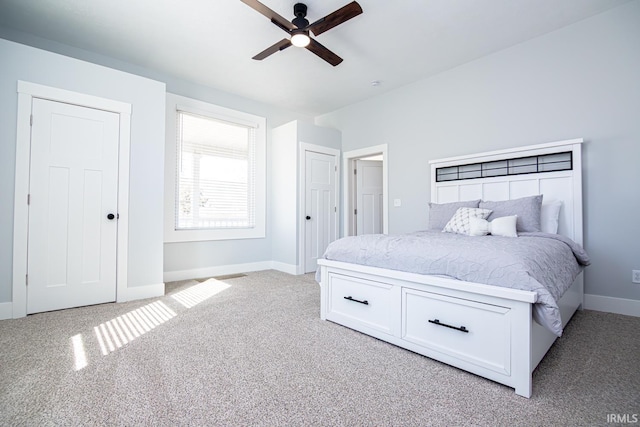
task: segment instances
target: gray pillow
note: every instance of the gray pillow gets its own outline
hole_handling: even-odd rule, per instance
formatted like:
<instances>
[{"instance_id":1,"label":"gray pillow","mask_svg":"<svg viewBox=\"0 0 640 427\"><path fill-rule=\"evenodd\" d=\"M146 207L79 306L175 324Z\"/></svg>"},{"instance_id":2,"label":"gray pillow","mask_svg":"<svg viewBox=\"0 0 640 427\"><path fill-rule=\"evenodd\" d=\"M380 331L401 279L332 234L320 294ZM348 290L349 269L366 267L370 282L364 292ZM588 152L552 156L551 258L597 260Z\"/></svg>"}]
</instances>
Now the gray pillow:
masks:
<instances>
[{"instance_id":1,"label":"gray pillow","mask_svg":"<svg viewBox=\"0 0 640 427\"><path fill-rule=\"evenodd\" d=\"M478 200L446 203L441 204L429 202L429 216L428 229L432 229L443 230L449 221L460 207L477 208L480 202L479 198Z\"/></svg>"},{"instance_id":2,"label":"gray pillow","mask_svg":"<svg viewBox=\"0 0 640 427\"><path fill-rule=\"evenodd\" d=\"M536 195L517 199L502 201L481 201L478 206L483 209L489 209L493 211L487 219L490 222L492 219L506 216L517 215L516 229L520 232L537 232L541 231L541 213L542 195Z\"/></svg>"}]
</instances>

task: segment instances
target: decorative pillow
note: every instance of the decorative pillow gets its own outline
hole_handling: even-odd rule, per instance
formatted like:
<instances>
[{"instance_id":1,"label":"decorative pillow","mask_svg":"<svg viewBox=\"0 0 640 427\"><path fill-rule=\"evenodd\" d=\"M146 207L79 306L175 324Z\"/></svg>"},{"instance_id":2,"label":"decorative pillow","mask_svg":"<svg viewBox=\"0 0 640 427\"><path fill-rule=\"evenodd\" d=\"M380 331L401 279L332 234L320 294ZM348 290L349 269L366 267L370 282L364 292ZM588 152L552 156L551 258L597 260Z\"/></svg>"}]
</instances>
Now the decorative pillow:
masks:
<instances>
[{"instance_id":1,"label":"decorative pillow","mask_svg":"<svg viewBox=\"0 0 640 427\"><path fill-rule=\"evenodd\" d=\"M441 204L435 203L429 203L429 217L428 228L433 229L442 230L460 207L478 208L480 201L480 199L476 200L446 203Z\"/></svg>"},{"instance_id":2,"label":"decorative pillow","mask_svg":"<svg viewBox=\"0 0 640 427\"><path fill-rule=\"evenodd\" d=\"M489 234L496 236L511 237L518 237L516 229L517 215L497 218L491 221L488 221L484 219L476 218L470 218L470 230L469 235L474 236L481 236Z\"/></svg>"},{"instance_id":3,"label":"decorative pillow","mask_svg":"<svg viewBox=\"0 0 640 427\"><path fill-rule=\"evenodd\" d=\"M558 229L559 220L559 216L562 204L562 202L558 200L555 200L547 202L543 202L541 206L541 232L556 234Z\"/></svg>"},{"instance_id":4,"label":"decorative pillow","mask_svg":"<svg viewBox=\"0 0 640 427\"><path fill-rule=\"evenodd\" d=\"M542 195L536 195L517 199L501 201L480 201L479 208L493 210L492 214L486 219L491 220L499 217L517 215L517 222L516 226L518 232L537 232L541 231L541 213Z\"/></svg>"},{"instance_id":5,"label":"decorative pillow","mask_svg":"<svg viewBox=\"0 0 640 427\"><path fill-rule=\"evenodd\" d=\"M485 219L490 215L492 211L487 209L460 207L446 225L442 231L446 232L469 235L470 229L470 218L476 218Z\"/></svg>"}]
</instances>

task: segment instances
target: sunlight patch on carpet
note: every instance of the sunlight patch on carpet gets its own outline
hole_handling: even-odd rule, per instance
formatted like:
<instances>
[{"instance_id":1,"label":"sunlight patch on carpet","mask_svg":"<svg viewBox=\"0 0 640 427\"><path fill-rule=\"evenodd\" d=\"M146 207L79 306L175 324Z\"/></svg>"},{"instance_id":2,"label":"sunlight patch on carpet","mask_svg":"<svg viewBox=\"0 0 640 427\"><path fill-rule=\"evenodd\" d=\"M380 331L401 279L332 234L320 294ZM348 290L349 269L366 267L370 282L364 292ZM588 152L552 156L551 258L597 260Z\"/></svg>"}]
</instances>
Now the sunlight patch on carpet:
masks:
<instances>
[{"instance_id":1,"label":"sunlight patch on carpet","mask_svg":"<svg viewBox=\"0 0 640 427\"><path fill-rule=\"evenodd\" d=\"M94 331L100 347L102 354L106 355L110 353L132 341L136 338L150 331L156 327L178 315L161 301L156 301L131 311L94 327Z\"/></svg>"},{"instance_id":2,"label":"sunlight patch on carpet","mask_svg":"<svg viewBox=\"0 0 640 427\"><path fill-rule=\"evenodd\" d=\"M105 356L115 351L178 315L162 301L155 301L95 326L93 329L101 354ZM217 279L209 279L204 282L195 285L176 293L171 297L186 308L191 308L232 286ZM87 358L82 333L70 338L71 345L74 358L74 369L78 371L88 366Z\"/></svg>"},{"instance_id":3,"label":"sunlight patch on carpet","mask_svg":"<svg viewBox=\"0 0 640 427\"><path fill-rule=\"evenodd\" d=\"M206 281L190 287L173 295L172 298L187 308L191 308L213 296L229 288L231 285L215 279L210 279Z\"/></svg>"},{"instance_id":4,"label":"sunlight patch on carpet","mask_svg":"<svg viewBox=\"0 0 640 427\"><path fill-rule=\"evenodd\" d=\"M70 338L74 356L74 370L78 371L84 368L88 365L84 344L82 334L78 334Z\"/></svg>"}]
</instances>

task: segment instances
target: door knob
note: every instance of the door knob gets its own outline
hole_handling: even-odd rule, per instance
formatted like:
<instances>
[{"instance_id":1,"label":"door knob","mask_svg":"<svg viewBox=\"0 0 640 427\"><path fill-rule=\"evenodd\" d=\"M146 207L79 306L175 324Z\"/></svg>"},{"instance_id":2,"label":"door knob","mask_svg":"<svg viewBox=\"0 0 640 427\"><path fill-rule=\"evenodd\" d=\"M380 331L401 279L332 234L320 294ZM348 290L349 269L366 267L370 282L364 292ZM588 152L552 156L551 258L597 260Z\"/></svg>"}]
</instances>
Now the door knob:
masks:
<instances>
[{"instance_id":1,"label":"door knob","mask_svg":"<svg viewBox=\"0 0 640 427\"><path fill-rule=\"evenodd\" d=\"M113 220L115 217L116 216L112 213L110 213L107 215L107 219L109 220Z\"/></svg>"},{"instance_id":2,"label":"door knob","mask_svg":"<svg viewBox=\"0 0 640 427\"><path fill-rule=\"evenodd\" d=\"M307 215L306 218L306 220L310 220L311 218L311 217Z\"/></svg>"}]
</instances>

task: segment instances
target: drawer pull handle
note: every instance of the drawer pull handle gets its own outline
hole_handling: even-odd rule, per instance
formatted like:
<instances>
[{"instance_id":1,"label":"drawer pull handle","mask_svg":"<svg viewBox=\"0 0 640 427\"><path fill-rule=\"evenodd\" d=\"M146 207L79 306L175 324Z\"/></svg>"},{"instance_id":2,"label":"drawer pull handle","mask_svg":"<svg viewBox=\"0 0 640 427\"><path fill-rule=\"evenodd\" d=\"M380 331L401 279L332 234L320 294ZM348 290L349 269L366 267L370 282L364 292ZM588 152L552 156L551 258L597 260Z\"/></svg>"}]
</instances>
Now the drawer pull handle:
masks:
<instances>
[{"instance_id":1,"label":"drawer pull handle","mask_svg":"<svg viewBox=\"0 0 640 427\"><path fill-rule=\"evenodd\" d=\"M439 326L442 326L453 329L463 332L467 333L470 331L464 326L457 327L443 323L440 322L438 318L433 320L428 320L429 323L432 323Z\"/></svg>"},{"instance_id":2,"label":"drawer pull handle","mask_svg":"<svg viewBox=\"0 0 640 427\"><path fill-rule=\"evenodd\" d=\"M362 304L367 305L369 304L367 300L360 301L360 300L355 299L350 296L345 296L344 299L355 302Z\"/></svg>"}]
</instances>

